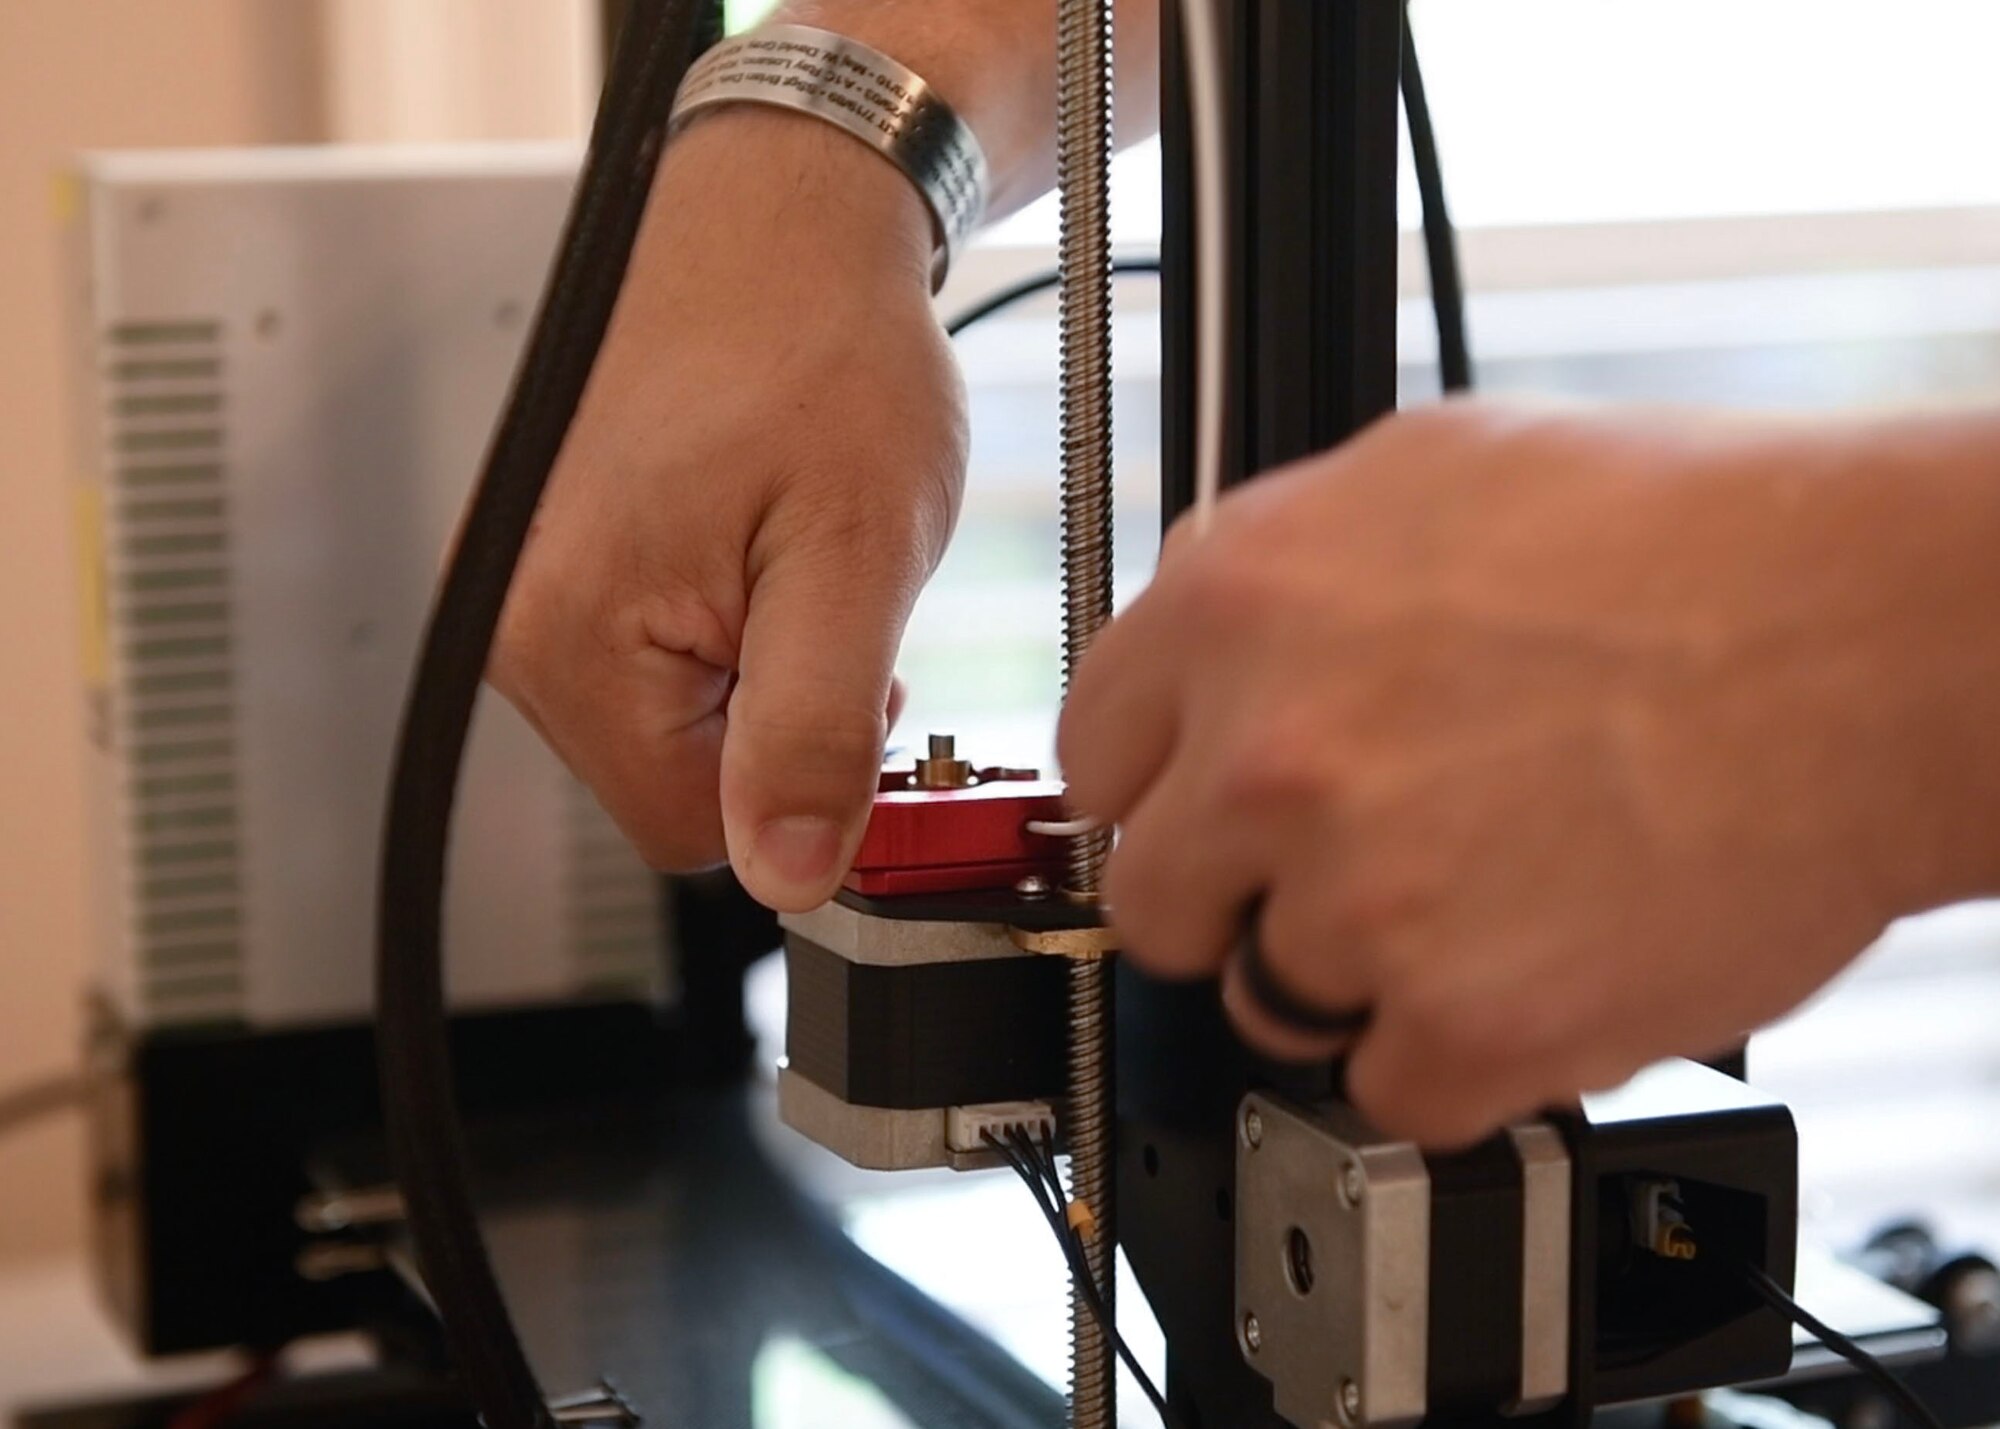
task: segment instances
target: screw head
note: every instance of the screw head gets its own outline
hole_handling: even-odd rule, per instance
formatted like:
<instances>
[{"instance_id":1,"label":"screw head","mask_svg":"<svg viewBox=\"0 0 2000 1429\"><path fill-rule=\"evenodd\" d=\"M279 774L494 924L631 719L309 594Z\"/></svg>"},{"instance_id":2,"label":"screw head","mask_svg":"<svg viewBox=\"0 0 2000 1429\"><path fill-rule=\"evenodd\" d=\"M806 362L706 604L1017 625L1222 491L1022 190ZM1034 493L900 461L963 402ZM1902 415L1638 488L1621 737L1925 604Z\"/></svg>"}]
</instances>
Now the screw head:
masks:
<instances>
[{"instance_id":1,"label":"screw head","mask_svg":"<svg viewBox=\"0 0 2000 1429\"><path fill-rule=\"evenodd\" d=\"M1339 1389L1338 1407L1342 1417L1350 1424L1359 1423L1363 1406L1361 1390L1357 1382L1350 1378L1342 1380Z\"/></svg>"},{"instance_id":2,"label":"screw head","mask_svg":"<svg viewBox=\"0 0 2000 1429\"><path fill-rule=\"evenodd\" d=\"M1261 1348L1262 1340L1260 1323L1254 1313L1246 1313L1243 1318L1242 1331L1244 1344L1251 1353L1257 1353Z\"/></svg>"},{"instance_id":3,"label":"screw head","mask_svg":"<svg viewBox=\"0 0 2000 1429\"><path fill-rule=\"evenodd\" d=\"M1252 1149L1259 1147L1262 1141L1264 1128L1260 1112L1253 1108L1246 1111L1243 1118L1242 1127L1244 1139Z\"/></svg>"},{"instance_id":4,"label":"screw head","mask_svg":"<svg viewBox=\"0 0 2000 1429\"><path fill-rule=\"evenodd\" d=\"M1050 895L1053 890L1048 879L1040 875L1027 875L1018 880L1014 886L1015 894L1025 898L1044 898Z\"/></svg>"},{"instance_id":5,"label":"screw head","mask_svg":"<svg viewBox=\"0 0 2000 1429\"><path fill-rule=\"evenodd\" d=\"M1359 1163L1351 1162L1343 1169L1339 1183L1339 1194L1344 1205L1350 1208L1360 1205L1365 1193L1365 1177Z\"/></svg>"}]
</instances>

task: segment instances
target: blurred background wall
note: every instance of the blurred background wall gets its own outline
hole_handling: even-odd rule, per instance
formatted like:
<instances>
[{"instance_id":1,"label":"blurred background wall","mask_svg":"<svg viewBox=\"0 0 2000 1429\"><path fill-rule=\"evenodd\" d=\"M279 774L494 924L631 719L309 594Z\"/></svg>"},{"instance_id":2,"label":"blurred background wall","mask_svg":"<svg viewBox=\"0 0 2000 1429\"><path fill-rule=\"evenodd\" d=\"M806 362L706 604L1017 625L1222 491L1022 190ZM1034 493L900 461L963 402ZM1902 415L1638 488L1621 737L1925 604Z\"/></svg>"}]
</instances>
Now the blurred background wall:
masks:
<instances>
[{"instance_id":1,"label":"blurred background wall","mask_svg":"<svg viewBox=\"0 0 2000 1429\"><path fill-rule=\"evenodd\" d=\"M0 1092L72 1064L79 1044L85 925L77 612L69 546L69 430L55 216L56 177L70 154L86 148L579 136L587 119L599 37L593 0L64 0L6 0L0 7ZM59 1118L0 1141L0 1264L67 1251L80 1240L83 1157L78 1122Z\"/></svg>"}]
</instances>

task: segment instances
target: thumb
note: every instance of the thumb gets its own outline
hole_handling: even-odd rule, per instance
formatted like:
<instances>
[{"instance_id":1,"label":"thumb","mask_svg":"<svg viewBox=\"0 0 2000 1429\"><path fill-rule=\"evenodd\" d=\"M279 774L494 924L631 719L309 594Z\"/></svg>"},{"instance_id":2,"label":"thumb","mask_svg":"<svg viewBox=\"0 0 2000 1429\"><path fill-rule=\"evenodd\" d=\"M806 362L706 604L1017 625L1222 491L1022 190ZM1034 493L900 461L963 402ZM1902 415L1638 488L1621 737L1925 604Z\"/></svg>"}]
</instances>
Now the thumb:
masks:
<instances>
[{"instance_id":1,"label":"thumb","mask_svg":"<svg viewBox=\"0 0 2000 1429\"><path fill-rule=\"evenodd\" d=\"M721 760L721 806L729 858L746 889L761 902L780 911L803 911L829 899L844 875L864 831L878 783L892 700L894 656L916 587L845 553L794 553L761 572L746 615L736 688L731 698Z\"/></svg>"}]
</instances>

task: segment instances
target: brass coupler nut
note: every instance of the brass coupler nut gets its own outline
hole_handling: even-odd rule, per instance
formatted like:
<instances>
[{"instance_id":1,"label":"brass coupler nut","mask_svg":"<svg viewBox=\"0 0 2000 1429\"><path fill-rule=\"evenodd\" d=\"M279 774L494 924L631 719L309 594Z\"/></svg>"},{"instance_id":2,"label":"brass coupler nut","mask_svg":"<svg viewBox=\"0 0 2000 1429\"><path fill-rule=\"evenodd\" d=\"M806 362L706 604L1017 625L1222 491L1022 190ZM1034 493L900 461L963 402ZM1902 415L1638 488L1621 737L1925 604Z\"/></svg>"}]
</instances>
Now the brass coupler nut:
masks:
<instances>
[{"instance_id":1,"label":"brass coupler nut","mask_svg":"<svg viewBox=\"0 0 2000 1429\"><path fill-rule=\"evenodd\" d=\"M1010 938L1016 947L1028 952L1074 959L1098 959L1114 955L1119 949L1118 936L1111 927L1097 926L1071 929L1035 930L1012 927L1008 930Z\"/></svg>"}]
</instances>

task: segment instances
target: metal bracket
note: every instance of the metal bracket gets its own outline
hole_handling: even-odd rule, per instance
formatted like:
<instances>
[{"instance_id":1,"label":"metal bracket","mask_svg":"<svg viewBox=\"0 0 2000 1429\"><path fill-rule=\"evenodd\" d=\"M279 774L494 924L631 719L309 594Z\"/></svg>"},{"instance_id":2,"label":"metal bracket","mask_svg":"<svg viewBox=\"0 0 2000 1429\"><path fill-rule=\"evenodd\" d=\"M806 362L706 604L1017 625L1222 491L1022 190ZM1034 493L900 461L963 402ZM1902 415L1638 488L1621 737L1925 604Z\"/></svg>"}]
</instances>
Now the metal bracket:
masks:
<instances>
[{"instance_id":1,"label":"metal bracket","mask_svg":"<svg viewBox=\"0 0 2000 1429\"><path fill-rule=\"evenodd\" d=\"M1572 1162L1561 1135L1545 1121L1512 1126L1506 1132L1521 1163L1523 1192L1521 1354L1519 1399L1507 1409L1513 1415L1534 1414L1553 1408L1568 1391L1572 1332L1571 1313Z\"/></svg>"},{"instance_id":2,"label":"metal bracket","mask_svg":"<svg viewBox=\"0 0 2000 1429\"><path fill-rule=\"evenodd\" d=\"M1430 1177L1416 1146L1382 1139L1344 1107L1309 1113L1255 1092L1240 1104L1237 1122L1237 1320L1239 1345L1248 1364L1272 1383L1274 1407L1288 1422L1309 1429L1325 1424L1382 1429L1418 1422L1426 1415L1430 1268Z\"/></svg>"}]
</instances>

